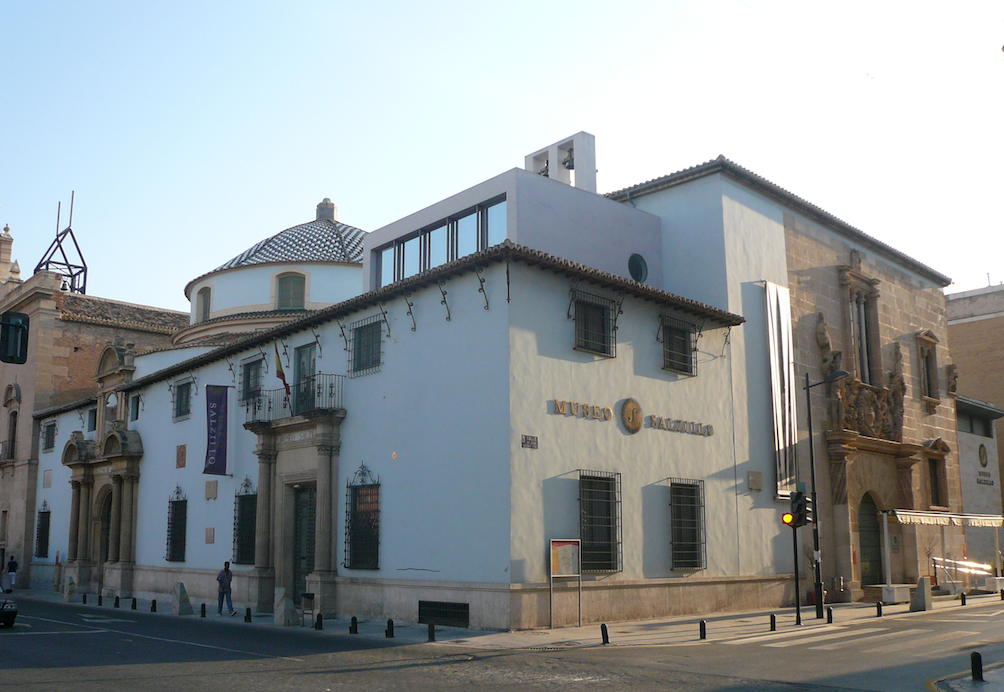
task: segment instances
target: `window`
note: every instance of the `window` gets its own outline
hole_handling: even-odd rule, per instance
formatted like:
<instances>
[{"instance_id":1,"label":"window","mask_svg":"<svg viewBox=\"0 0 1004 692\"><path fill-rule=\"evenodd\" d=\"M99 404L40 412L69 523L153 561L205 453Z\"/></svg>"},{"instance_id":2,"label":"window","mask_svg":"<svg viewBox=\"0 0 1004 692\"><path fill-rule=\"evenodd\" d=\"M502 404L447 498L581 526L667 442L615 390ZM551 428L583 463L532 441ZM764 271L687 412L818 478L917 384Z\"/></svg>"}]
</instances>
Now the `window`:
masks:
<instances>
[{"instance_id":1,"label":"window","mask_svg":"<svg viewBox=\"0 0 1004 692\"><path fill-rule=\"evenodd\" d=\"M55 439L57 430L55 421L48 421L42 425L42 450L45 452L52 451L55 446Z\"/></svg>"},{"instance_id":2,"label":"window","mask_svg":"<svg viewBox=\"0 0 1004 692\"><path fill-rule=\"evenodd\" d=\"M381 365L382 333L382 315L378 315L353 323L350 327L352 337L349 355L349 377L355 377L378 371Z\"/></svg>"},{"instance_id":3,"label":"window","mask_svg":"<svg viewBox=\"0 0 1004 692\"><path fill-rule=\"evenodd\" d=\"M140 405L141 395L135 394L130 397L130 421L134 421L138 420L140 411Z\"/></svg>"},{"instance_id":4,"label":"window","mask_svg":"<svg viewBox=\"0 0 1004 692\"><path fill-rule=\"evenodd\" d=\"M672 569L706 569L706 558L704 521L703 480L671 479L670 488Z\"/></svg>"},{"instance_id":5,"label":"window","mask_svg":"<svg viewBox=\"0 0 1004 692\"><path fill-rule=\"evenodd\" d=\"M305 276L297 274L289 274L279 276L277 282L277 309L282 310L304 309L305 305Z\"/></svg>"},{"instance_id":6,"label":"window","mask_svg":"<svg viewBox=\"0 0 1004 692\"><path fill-rule=\"evenodd\" d=\"M43 501L42 505L37 514L36 536L34 556L44 558L48 557L49 548L50 518L51 514L47 502Z\"/></svg>"},{"instance_id":7,"label":"window","mask_svg":"<svg viewBox=\"0 0 1004 692\"><path fill-rule=\"evenodd\" d=\"M16 459L16 447L18 416L18 411L13 410L9 412L8 427L8 436L6 445L3 451L2 459Z\"/></svg>"},{"instance_id":8,"label":"window","mask_svg":"<svg viewBox=\"0 0 1004 692\"><path fill-rule=\"evenodd\" d=\"M619 312L619 307L616 302L602 297L576 290L574 296L575 349L612 357L616 356L616 316Z\"/></svg>"},{"instance_id":9,"label":"window","mask_svg":"<svg viewBox=\"0 0 1004 692\"><path fill-rule=\"evenodd\" d=\"M938 379L937 345L939 341L932 331L924 330L916 335L918 345L920 385L921 398L925 401L929 414L934 412L940 400L940 389Z\"/></svg>"},{"instance_id":10,"label":"window","mask_svg":"<svg viewBox=\"0 0 1004 692\"><path fill-rule=\"evenodd\" d=\"M254 487L249 478L245 479L235 494L234 523L234 539L233 560L234 564L255 564L256 517L257 495Z\"/></svg>"},{"instance_id":11,"label":"window","mask_svg":"<svg viewBox=\"0 0 1004 692\"><path fill-rule=\"evenodd\" d=\"M265 363L264 355L258 354L247 358L243 359L241 363L240 378L240 386L239 401L242 403L253 400L259 397L261 393L261 386Z\"/></svg>"},{"instance_id":12,"label":"window","mask_svg":"<svg viewBox=\"0 0 1004 692\"><path fill-rule=\"evenodd\" d=\"M197 302L196 321L201 322L209 319L211 312L211 289L208 287L204 287L197 292Z\"/></svg>"},{"instance_id":13,"label":"window","mask_svg":"<svg viewBox=\"0 0 1004 692\"><path fill-rule=\"evenodd\" d=\"M579 471L579 503L580 517L581 563L583 572L612 572L621 570L620 553L621 538L620 515L621 506L620 485L620 473Z\"/></svg>"},{"instance_id":14,"label":"window","mask_svg":"<svg viewBox=\"0 0 1004 692\"><path fill-rule=\"evenodd\" d=\"M191 416L192 392L194 379L189 378L188 379L175 382L172 387L173 405L173 419L176 421L186 419Z\"/></svg>"},{"instance_id":15,"label":"window","mask_svg":"<svg viewBox=\"0 0 1004 692\"><path fill-rule=\"evenodd\" d=\"M173 562L185 562L187 518L187 498L179 486L177 486L169 501L169 508L167 524L167 554L165 560Z\"/></svg>"},{"instance_id":16,"label":"window","mask_svg":"<svg viewBox=\"0 0 1004 692\"><path fill-rule=\"evenodd\" d=\"M379 569L379 498L380 484L378 483L350 486L346 503L346 526L345 567L352 569Z\"/></svg>"},{"instance_id":17,"label":"window","mask_svg":"<svg viewBox=\"0 0 1004 692\"><path fill-rule=\"evenodd\" d=\"M986 437L993 437L993 429L992 420L988 418L962 413L958 413L958 431Z\"/></svg>"},{"instance_id":18,"label":"window","mask_svg":"<svg viewBox=\"0 0 1004 692\"><path fill-rule=\"evenodd\" d=\"M506 202L504 196L465 210L447 219L437 221L426 228L398 239L389 245L374 251L374 263L376 267L376 286L381 287L503 242L507 236L507 221Z\"/></svg>"},{"instance_id":19,"label":"window","mask_svg":"<svg viewBox=\"0 0 1004 692\"><path fill-rule=\"evenodd\" d=\"M944 498L942 488L943 475L941 471L942 464L942 460L937 458L928 458L930 496L930 505L940 507L947 506L943 501Z\"/></svg>"},{"instance_id":20,"label":"window","mask_svg":"<svg viewBox=\"0 0 1004 692\"><path fill-rule=\"evenodd\" d=\"M864 383L881 386L883 379L879 333L878 298L878 280L865 277L861 272L861 260L859 252L855 250L851 252L851 266L841 267L841 284L848 287L847 299L848 311L848 321L851 329L851 354L845 356L845 364Z\"/></svg>"},{"instance_id":21,"label":"window","mask_svg":"<svg viewBox=\"0 0 1004 692\"><path fill-rule=\"evenodd\" d=\"M695 325L666 316L662 316L663 369L689 375L697 375L696 361L697 331Z\"/></svg>"},{"instance_id":22,"label":"window","mask_svg":"<svg viewBox=\"0 0 1004 692\"><path fill-rule=\"evenodd\" d=\"M97 414L97 409L89 409L87 413L87 431L91 432L96 430Z\"/></svg>"}]
</instances>

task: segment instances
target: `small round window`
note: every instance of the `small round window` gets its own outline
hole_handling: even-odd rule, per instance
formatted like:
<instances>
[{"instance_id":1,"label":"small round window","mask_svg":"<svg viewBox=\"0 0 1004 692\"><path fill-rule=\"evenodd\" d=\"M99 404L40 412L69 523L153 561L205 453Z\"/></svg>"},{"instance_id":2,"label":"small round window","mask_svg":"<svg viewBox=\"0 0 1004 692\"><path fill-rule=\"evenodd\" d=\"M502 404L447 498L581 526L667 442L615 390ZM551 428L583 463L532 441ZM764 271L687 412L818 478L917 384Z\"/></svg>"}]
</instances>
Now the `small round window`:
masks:
<instances>
[{"instance_id":1,"label":"small round window","mask_svg":"<svg viewBox=\"0 0 1004 692\"><path fill-rule=\"evenodd\" d=\"M629 273L634 280L643 283L647 280L648 272L647 262L641 255L636 253L631 255L628 262Z\"/></svg>"}]
</instances>

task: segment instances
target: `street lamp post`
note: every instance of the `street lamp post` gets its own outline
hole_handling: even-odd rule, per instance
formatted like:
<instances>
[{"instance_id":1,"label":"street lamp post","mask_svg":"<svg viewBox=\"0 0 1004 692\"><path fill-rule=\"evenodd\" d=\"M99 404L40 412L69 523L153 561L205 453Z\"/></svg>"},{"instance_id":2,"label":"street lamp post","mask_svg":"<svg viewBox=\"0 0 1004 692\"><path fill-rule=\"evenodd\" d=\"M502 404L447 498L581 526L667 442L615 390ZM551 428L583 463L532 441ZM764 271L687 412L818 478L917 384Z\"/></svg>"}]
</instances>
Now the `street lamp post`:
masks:
<instances>
[{"instance_id":1,"label":"street lamp post","mask_svg":"<svg viewBox=\"0 0 1004 692\"><path fill-rule=\"evenodd\" d=\"M805 386L807 405L807 414L810 467L811 495L813 514L812 528L813 534L814 590L816 615L817 619L822 619L824 615L823 600L823 587L821 577L821 561L818 524L819 520L819 506L817 502L817 495L811 405L811 398L810 389L819 385L831 383L848 376L848 372L840 370L831 373L819 382L810 384L809 373L805 373Z\"/></svg>"}]
</instances>

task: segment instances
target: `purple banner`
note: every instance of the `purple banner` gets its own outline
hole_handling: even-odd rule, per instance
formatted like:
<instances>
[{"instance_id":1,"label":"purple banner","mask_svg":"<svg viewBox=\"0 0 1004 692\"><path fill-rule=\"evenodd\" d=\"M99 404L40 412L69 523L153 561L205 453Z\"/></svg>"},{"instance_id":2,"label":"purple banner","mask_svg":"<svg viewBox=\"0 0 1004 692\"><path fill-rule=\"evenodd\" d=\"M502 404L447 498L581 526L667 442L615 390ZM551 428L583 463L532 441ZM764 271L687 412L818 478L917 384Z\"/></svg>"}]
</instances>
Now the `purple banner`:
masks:
<instances>
[{"instance_id":1,"label":"purple banner","mask_svg":"<svg viewBox=\"0 0 1004 692\"><path fill-rule=\"evenodd\" d=\"M227 417L228 387L222 386L207 385L205 389L207 402L207 449L204 474L226 475L227 449Z\"/></svg>"}]
</instances>

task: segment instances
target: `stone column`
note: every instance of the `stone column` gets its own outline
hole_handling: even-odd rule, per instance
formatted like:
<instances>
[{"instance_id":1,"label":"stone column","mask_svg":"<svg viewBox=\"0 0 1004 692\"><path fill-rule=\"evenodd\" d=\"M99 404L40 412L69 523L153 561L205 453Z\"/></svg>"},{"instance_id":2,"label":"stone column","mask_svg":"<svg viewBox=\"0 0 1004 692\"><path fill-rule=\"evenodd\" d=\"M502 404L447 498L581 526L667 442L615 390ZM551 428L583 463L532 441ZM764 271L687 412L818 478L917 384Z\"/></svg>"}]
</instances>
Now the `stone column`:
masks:
<instances>
[{"instance_id":1,"label":"stone column","mask_svg":"<svg viewBox=\"0 0 1004 692\"><path fill-rule=\"evenodd\" d=\"M256 512L255 563L255 569L266 570L272 567L271 542L272 475L275 458L275 453L259 452L259 467Z\"/></svg>"},{"instance_id":2,"label":"stone column","mask_svg":"<svg viewBox=\"0 0 1004 692\"><path fill-rule=\"evenodd\" d=\"M322 445L317 448L318 456L317 490L315 524L315 549L314 572L330 572L332 567L332 487L332 447Z\"/></svg>"},{"instance_id":3,"label":"stone column","mask_svg":"<svg viewBox=\"0 0 1004 692\"><path fill-rule=\"evenodd\" d=\"M134 503L137 477L131 473L121 477L122 485L121 516L119 536L119 562L134 562L133 527Z\"/></svg>"},{"instance_id":4,"label":"stone column","mask_svg":"<svg viewBox=\"0 0 1004 692\"><path fill-rule=\"evenodd\" d=\"M81 487L78 520L77 545L77 558L88 562L90 558L89 547L89 536L91 512L91 490L93 486L93 479L89 478L85 478L80 483Z\"/></svg>"},{"instance_id":5,"label":"stone column","mask_svg":"<svg viewBox=\"0 0 1004 692\"><path fill-rule=\"evenodd\" d=\"M79 525L80 495L80 489L81 485L78 480L71 481L72 492L68 546L67 561L77 560L78 542L77 544Z\"/></svg>"},{"instance_id":6,"label":"stone column","mask_svg":"<svg viewBox=\"0 0 1004 692\"><path fill-rule=\"evenodd\" d=\"M123 479L121 475L115 475L113 478L112 500L109 533L109 545L108 560L113 563L119 562L120 556L120 540L121 526L120 522Z\"/></svg>"}]
</instances>

